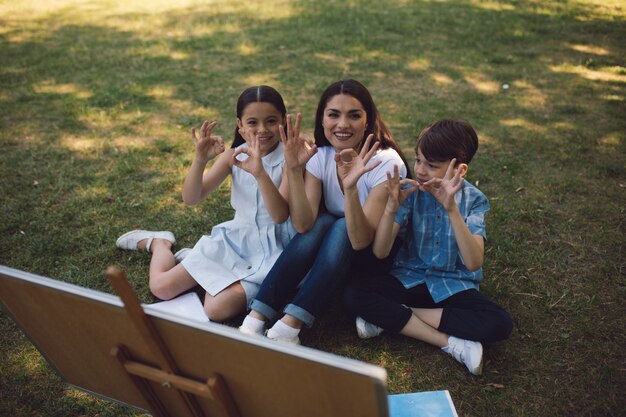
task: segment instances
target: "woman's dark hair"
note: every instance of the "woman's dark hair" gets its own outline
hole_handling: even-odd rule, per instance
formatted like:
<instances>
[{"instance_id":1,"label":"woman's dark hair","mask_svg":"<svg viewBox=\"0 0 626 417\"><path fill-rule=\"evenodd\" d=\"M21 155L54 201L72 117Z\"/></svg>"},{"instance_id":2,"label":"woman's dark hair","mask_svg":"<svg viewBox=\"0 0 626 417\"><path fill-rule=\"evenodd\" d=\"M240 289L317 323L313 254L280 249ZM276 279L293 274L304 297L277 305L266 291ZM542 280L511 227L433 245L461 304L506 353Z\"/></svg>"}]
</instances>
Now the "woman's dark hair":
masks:
<instances>
[{"instance_id":1,"label":"woman's dark hair","mask_svg":"<svg viewBox=\"0 0 626 417\"><path fill-rule=\"evenodd\" d=\"M259 86L249 87L241 93L237 101L236 110L236 115L239 120L242 117L244 110L249 103L270 103L280 112L284 121L287 111L283 99L279 92L270 86L261 85ZM231 146L235 148L245 142L244 138L239 134L239 129L237 126L235 129L233 142Z\"/></svg>"},{"instance_id":2,"label":"woman's dark hair","mask_svg":"<svg viewBox=\"0 0 626 417\"><path fill-rule=\"evenodd\" d=\"M447 161L456 158L456 164L462 163L469 164L478 148L478 138L476 132L468 122L460 120L446 119L442 119L431 124L422 130L417 140L415 151L419 149L428 161L439 162Z\"/></svg>"},{"instance_id":3,"label":"woman's dark hair","mask_svg":"<svg viewBox=\"0 0 626 417\"><path fill-rule=\"evenodd\" d=\"M340 80L330 85L322 94L319 101L316 113L315 122L314 136L317 147L332 146L324 134L323 122L324 112L329 101L336 95L345 94L352 96L359 101L365 110L367 123L362 143L370 134L374 134L374 139L379 142L379 149L385 149L392 148L399 154L407 169L407 174L410 179L410 168L402 152L381 117L370 93L366 87L358 81L351 79Z\"/></svg>"}]
</instances>

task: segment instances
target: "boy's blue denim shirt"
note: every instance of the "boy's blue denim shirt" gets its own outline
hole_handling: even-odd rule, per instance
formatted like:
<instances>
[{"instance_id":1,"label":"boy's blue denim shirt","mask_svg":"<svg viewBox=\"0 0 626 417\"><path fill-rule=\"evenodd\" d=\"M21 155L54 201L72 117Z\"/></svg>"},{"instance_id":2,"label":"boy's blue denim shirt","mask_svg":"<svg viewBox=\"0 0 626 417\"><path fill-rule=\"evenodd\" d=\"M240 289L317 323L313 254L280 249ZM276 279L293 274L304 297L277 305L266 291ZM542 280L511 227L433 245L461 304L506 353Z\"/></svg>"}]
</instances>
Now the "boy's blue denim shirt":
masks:
<instances>
[{"instance_id":1,"label":"boy's blue denim shirt","mask_svg":"<svg viewBox=\"0 0 626 417\"><path fill-rule=\"evenodd\" d=\"M478 290L482 275L482 268L472 272L467 270L463 262L447 213L441 204L429 193L418 190L410 195L403 203L396 213L395 220L401 227L399 235L404 241L395 258L391 272L407 289L425 283L434 301L439 302L458 292L473 288ZM480 235L486 240L484 216L489 209L489 202L485 195L468 181L464 181L462 187L454 196L462 217L472 234Z\"/></svg>"}]
</instances>

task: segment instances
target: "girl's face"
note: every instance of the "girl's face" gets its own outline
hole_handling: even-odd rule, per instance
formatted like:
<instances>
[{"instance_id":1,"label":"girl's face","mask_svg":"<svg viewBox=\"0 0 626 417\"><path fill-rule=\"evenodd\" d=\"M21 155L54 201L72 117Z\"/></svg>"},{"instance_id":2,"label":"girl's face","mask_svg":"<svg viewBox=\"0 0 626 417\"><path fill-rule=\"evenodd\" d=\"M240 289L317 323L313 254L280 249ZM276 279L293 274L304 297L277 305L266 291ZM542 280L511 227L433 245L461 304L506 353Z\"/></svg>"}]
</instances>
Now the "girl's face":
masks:
<instances>
[{"instance_id":1,"label":"girl's face","mask_svg":"<svg viewBox=\"0 0 626 417\"><path fill-rule=\"evenodd\" d=\"M422 153L421 149L418 148L414 165L414 171L417 182L423 183L433 178L444 178L449 165L451 161L449 160L440 162L438 161L430 161L426 159ZM464 176L467 168L467 164L459 164L453 169L452 175L456 174L457 170L462 169L461 176Z\"/></svg>"},{"instance_id":2,"label":"girl's face","mask_svg":"<svg viewBox=\"0 0 626 417\"><path fill-rule=\"evenodd\" d=\"M280 139L279 126L284 122L281 113L275 108L273 104L266 102L255 102L247 105L244 109L241 118L237 119L237 126L251 132L259 142L262 155L266 155L275 149Z\"/></svg>"},{"instance_id":3,"label":"girl's face","mask_svg":"<svg viewBox=\"0 0 626 417\"><path fill-rule=\"evenodd\" d=\"M324 135L336 151L352 148L357 149L364 139L364 135L367 124L367 117L366 112L359 100L352 96L347 94L337 94L328 101L324 110L322 123L324 131Z\"/></svg>"}]
</instances>

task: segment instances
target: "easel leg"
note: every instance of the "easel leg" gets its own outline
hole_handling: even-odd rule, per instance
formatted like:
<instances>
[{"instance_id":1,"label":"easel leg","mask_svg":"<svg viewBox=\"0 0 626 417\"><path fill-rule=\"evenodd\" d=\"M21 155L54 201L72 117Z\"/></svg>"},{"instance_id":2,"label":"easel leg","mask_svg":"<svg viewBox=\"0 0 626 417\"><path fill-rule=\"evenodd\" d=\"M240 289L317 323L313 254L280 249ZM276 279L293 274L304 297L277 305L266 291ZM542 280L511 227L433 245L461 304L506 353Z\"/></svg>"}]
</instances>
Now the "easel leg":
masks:
<instances>
[{"instance_id":1,"label":"easel leg","mask_svg":"<svg viewBox=\"0 0 626 417\"><path fill-rule=\"evenodd\" d=\"M221 405L226 416L231 417L240 417L239 412L223 377L219 374L215 373L209 378L207 383L217 402Z\"/></svg>"},{"instance_id":2,"label":"easel leg","mask_svg":"<svg viewBox=\"0 0 626 417\"><path fill-rule=\"evenodd\" d=\"M168 412L145 379L129 374L128 374L131 379L148 404L150 404L151 410L150 410L154 417L172 417ZM125 362L131 359L128 352L124 346L117 346L112 349L111 354L117 358L123 369Z\"/></svg>"}]
</instances>

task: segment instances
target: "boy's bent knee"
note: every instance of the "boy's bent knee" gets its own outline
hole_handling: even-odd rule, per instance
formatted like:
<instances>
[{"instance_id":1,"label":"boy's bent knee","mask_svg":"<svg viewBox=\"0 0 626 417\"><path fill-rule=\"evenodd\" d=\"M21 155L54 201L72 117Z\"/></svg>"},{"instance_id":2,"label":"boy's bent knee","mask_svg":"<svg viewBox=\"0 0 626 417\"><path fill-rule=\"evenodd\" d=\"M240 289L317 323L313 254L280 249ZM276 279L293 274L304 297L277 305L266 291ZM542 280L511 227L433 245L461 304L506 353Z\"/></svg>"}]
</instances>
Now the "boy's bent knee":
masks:
<instances>
[{"instance_id":1,"label":"boy's bent knee","mask_svg":"<svg viewBox=\"0 0 626 417\"><path fill-rule=\"evenodd\" d=\"M484 340L487 342L495 342L507 339L512 334L513 322L509 313L504 310L500 310L497 314L493 315L485 324L484 333Z\"/></svg>"},{"instance_id":2,"label":"boy's bent knee","mask_svg":"<svg viewBox=\"0 0 626 417\"><path fill-rule=\"evenodd\" d=\"M504 310L502 310L500 315L499 322L498 331L495 333L499 336L499 340L504 340L510 337L513 327L513 322L512 318L510 314Z\"/></svg>"}]
</instances>

